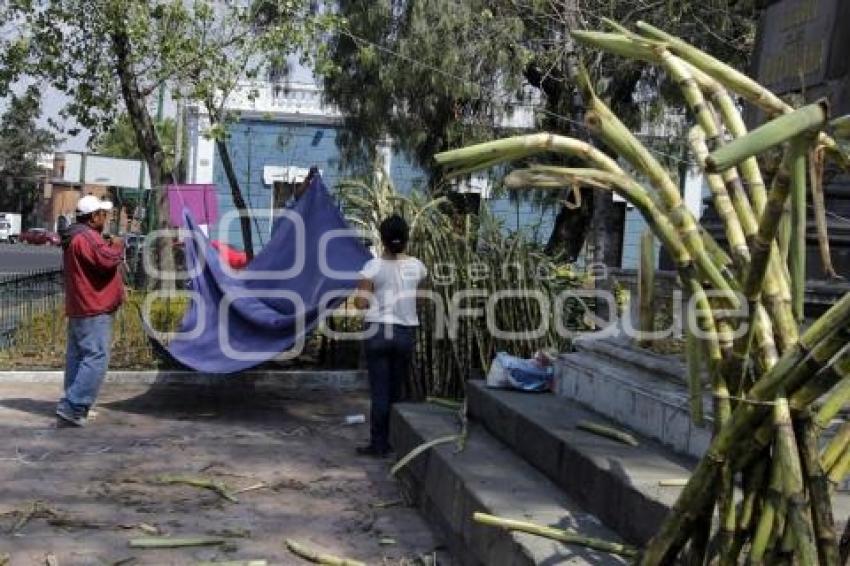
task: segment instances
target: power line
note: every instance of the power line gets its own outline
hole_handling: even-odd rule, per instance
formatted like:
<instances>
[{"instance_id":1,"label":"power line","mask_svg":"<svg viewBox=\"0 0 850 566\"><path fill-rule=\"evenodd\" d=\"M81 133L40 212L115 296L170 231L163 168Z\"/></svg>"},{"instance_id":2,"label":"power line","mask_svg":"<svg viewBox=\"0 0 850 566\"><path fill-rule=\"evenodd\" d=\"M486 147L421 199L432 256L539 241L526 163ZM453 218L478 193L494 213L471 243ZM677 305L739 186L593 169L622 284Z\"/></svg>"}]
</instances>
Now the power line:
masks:
<instances>
[{"instance_id":1,"label":"power line","mask_svg":"<svg viewBox=\"0 0 850 566\"><path fill-rule=\"evenodd\" d=\"M400 53L341 28L340 33L349 37L355 41L368 45L405 61L415 64L451 79L475 86L486 92L488 88L481 84L471 80L446 71L428 63ZM502 98L509 95L500 95L491 92L490 96L506 106L529 108L533 111L542 113L565 122L575 125L587 133L591 133L584 123L545 108L517 102ZM677 156L648 147L650 152L678 163L684 163L692 166L695 162L688 160L684 160ZM645 134L632 134L636 137L651 138L661 137Z\"/></svg>"}]
</instances>

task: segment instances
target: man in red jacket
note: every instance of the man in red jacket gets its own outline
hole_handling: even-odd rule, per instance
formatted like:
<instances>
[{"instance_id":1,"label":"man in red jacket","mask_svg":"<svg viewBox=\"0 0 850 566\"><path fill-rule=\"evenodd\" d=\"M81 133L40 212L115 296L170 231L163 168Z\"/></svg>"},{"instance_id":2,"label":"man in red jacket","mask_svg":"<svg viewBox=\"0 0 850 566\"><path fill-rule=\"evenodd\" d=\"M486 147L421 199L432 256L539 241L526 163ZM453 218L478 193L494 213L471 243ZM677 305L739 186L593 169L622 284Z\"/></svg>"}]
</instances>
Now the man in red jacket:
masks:
<instances>
[{"instance_id":1,"label":"man in red jacket","mask_svg":"<svg viewBox=\"0 0 850 566\"><path fill-rule=\"evenodd\" d=\"M56 413L62 425L84 426L90 408L95 402L109 363L113 314L123 301L124 291L120 265L123 259L123 239L113 237L107 240L101 235L113 207L111 202L90 195L80 198L76 208L76 223L70 226L62 238L66 305L68 319L66 364L64 382L64 395L57 405Z\"/></svg>"}]
</instances>

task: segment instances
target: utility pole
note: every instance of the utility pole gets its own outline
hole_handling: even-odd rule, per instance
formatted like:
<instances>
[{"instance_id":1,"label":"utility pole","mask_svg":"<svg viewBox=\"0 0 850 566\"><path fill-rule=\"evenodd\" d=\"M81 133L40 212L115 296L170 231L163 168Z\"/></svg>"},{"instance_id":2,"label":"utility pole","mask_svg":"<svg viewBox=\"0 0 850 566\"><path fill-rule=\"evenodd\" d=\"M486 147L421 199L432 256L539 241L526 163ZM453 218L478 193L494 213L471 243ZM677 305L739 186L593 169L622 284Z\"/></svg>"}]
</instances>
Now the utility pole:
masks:
<instances>
[{"instance_id":1,"label":"utility pole","mask_svg":"<svg viewBox=\"0 0 850 566\"><path fill-rule=\"evenodd\" d=\"M161 84L158 91L158 101L156 119L158 123L162 122L163 116L164 97L165 91L165 85Z\"/></svg>"},{"instance_id":2,"label":"utility pole","mask_svg":"<svg viewBox=\"0 0 850 566\"><path fill-rule=\"evenodd\" d=\"M146 199L145 221L146 229L143 231L148 235L158 224L158 206L163 205L167 207L168 203L166 196L158 193L166 191L166 187L158 186L159 180L151 178L148 195ZM163 83L159 88L158 95L155 128L162 123L164 107L165 86ZM163 280L161 284L161 289L172 290L175 288L175 284L172 272L170 275L163 273ZM140 190L143 190L145 170L145 164L143 160L140 175ZM171 253L169 244L169 253Z\"/></svg>"},{"instance_id":3,"label":"utility pole","mask_svg":"<svg viewBox=\"0 0 850 566\"><path fill-rule=\"evenodd\" d=\"M183 145L184 123L184 113L185 111L183 98L181 94L177 101L177 106L175 122L174 151L174 165L175 181L182 184L185 180L183 161Z\"/></svg>"}]
</instances>

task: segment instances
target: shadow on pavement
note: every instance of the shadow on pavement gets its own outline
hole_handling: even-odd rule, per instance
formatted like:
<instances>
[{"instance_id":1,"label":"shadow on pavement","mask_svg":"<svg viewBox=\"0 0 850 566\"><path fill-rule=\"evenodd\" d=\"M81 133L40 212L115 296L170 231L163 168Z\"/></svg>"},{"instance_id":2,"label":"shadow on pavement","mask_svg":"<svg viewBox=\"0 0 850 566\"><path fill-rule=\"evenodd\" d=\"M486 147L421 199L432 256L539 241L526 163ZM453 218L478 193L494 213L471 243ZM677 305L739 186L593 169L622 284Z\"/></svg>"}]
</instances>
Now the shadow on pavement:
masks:
<instances>
[{"instance_id":1,"label":"shadow on pavement","mask_svg":"<svg viewBox=\"0 0 850 566\"><path fill-rule=\"evenodd\" d=\"M0 399L0 407L4 407L10 409L24 412L39 416L54 417L56 408L56 401L49 401L26 398L8 398L4 399Z\"/></svg>"}]
</instances>

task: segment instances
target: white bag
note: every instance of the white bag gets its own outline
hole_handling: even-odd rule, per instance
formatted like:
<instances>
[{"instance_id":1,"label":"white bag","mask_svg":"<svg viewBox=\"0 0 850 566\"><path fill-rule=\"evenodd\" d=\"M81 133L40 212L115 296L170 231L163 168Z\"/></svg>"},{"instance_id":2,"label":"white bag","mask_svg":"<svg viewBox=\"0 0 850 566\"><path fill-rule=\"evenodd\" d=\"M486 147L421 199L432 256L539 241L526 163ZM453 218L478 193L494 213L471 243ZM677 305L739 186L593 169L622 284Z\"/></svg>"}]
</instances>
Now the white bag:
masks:
<instances>
[{"instance_id":1,"label":"white bag","mask_svg":"<svg viewBox=\"0 0 850 566\"><path fill-rule=\"evenodd\" d=\"M500 361L499 356L495 356L492 361L487 375L486 382L487 387L494 388L507 388L511 387L509 376L509 369L504 366Z\"/></svg>"}]
</instances>

